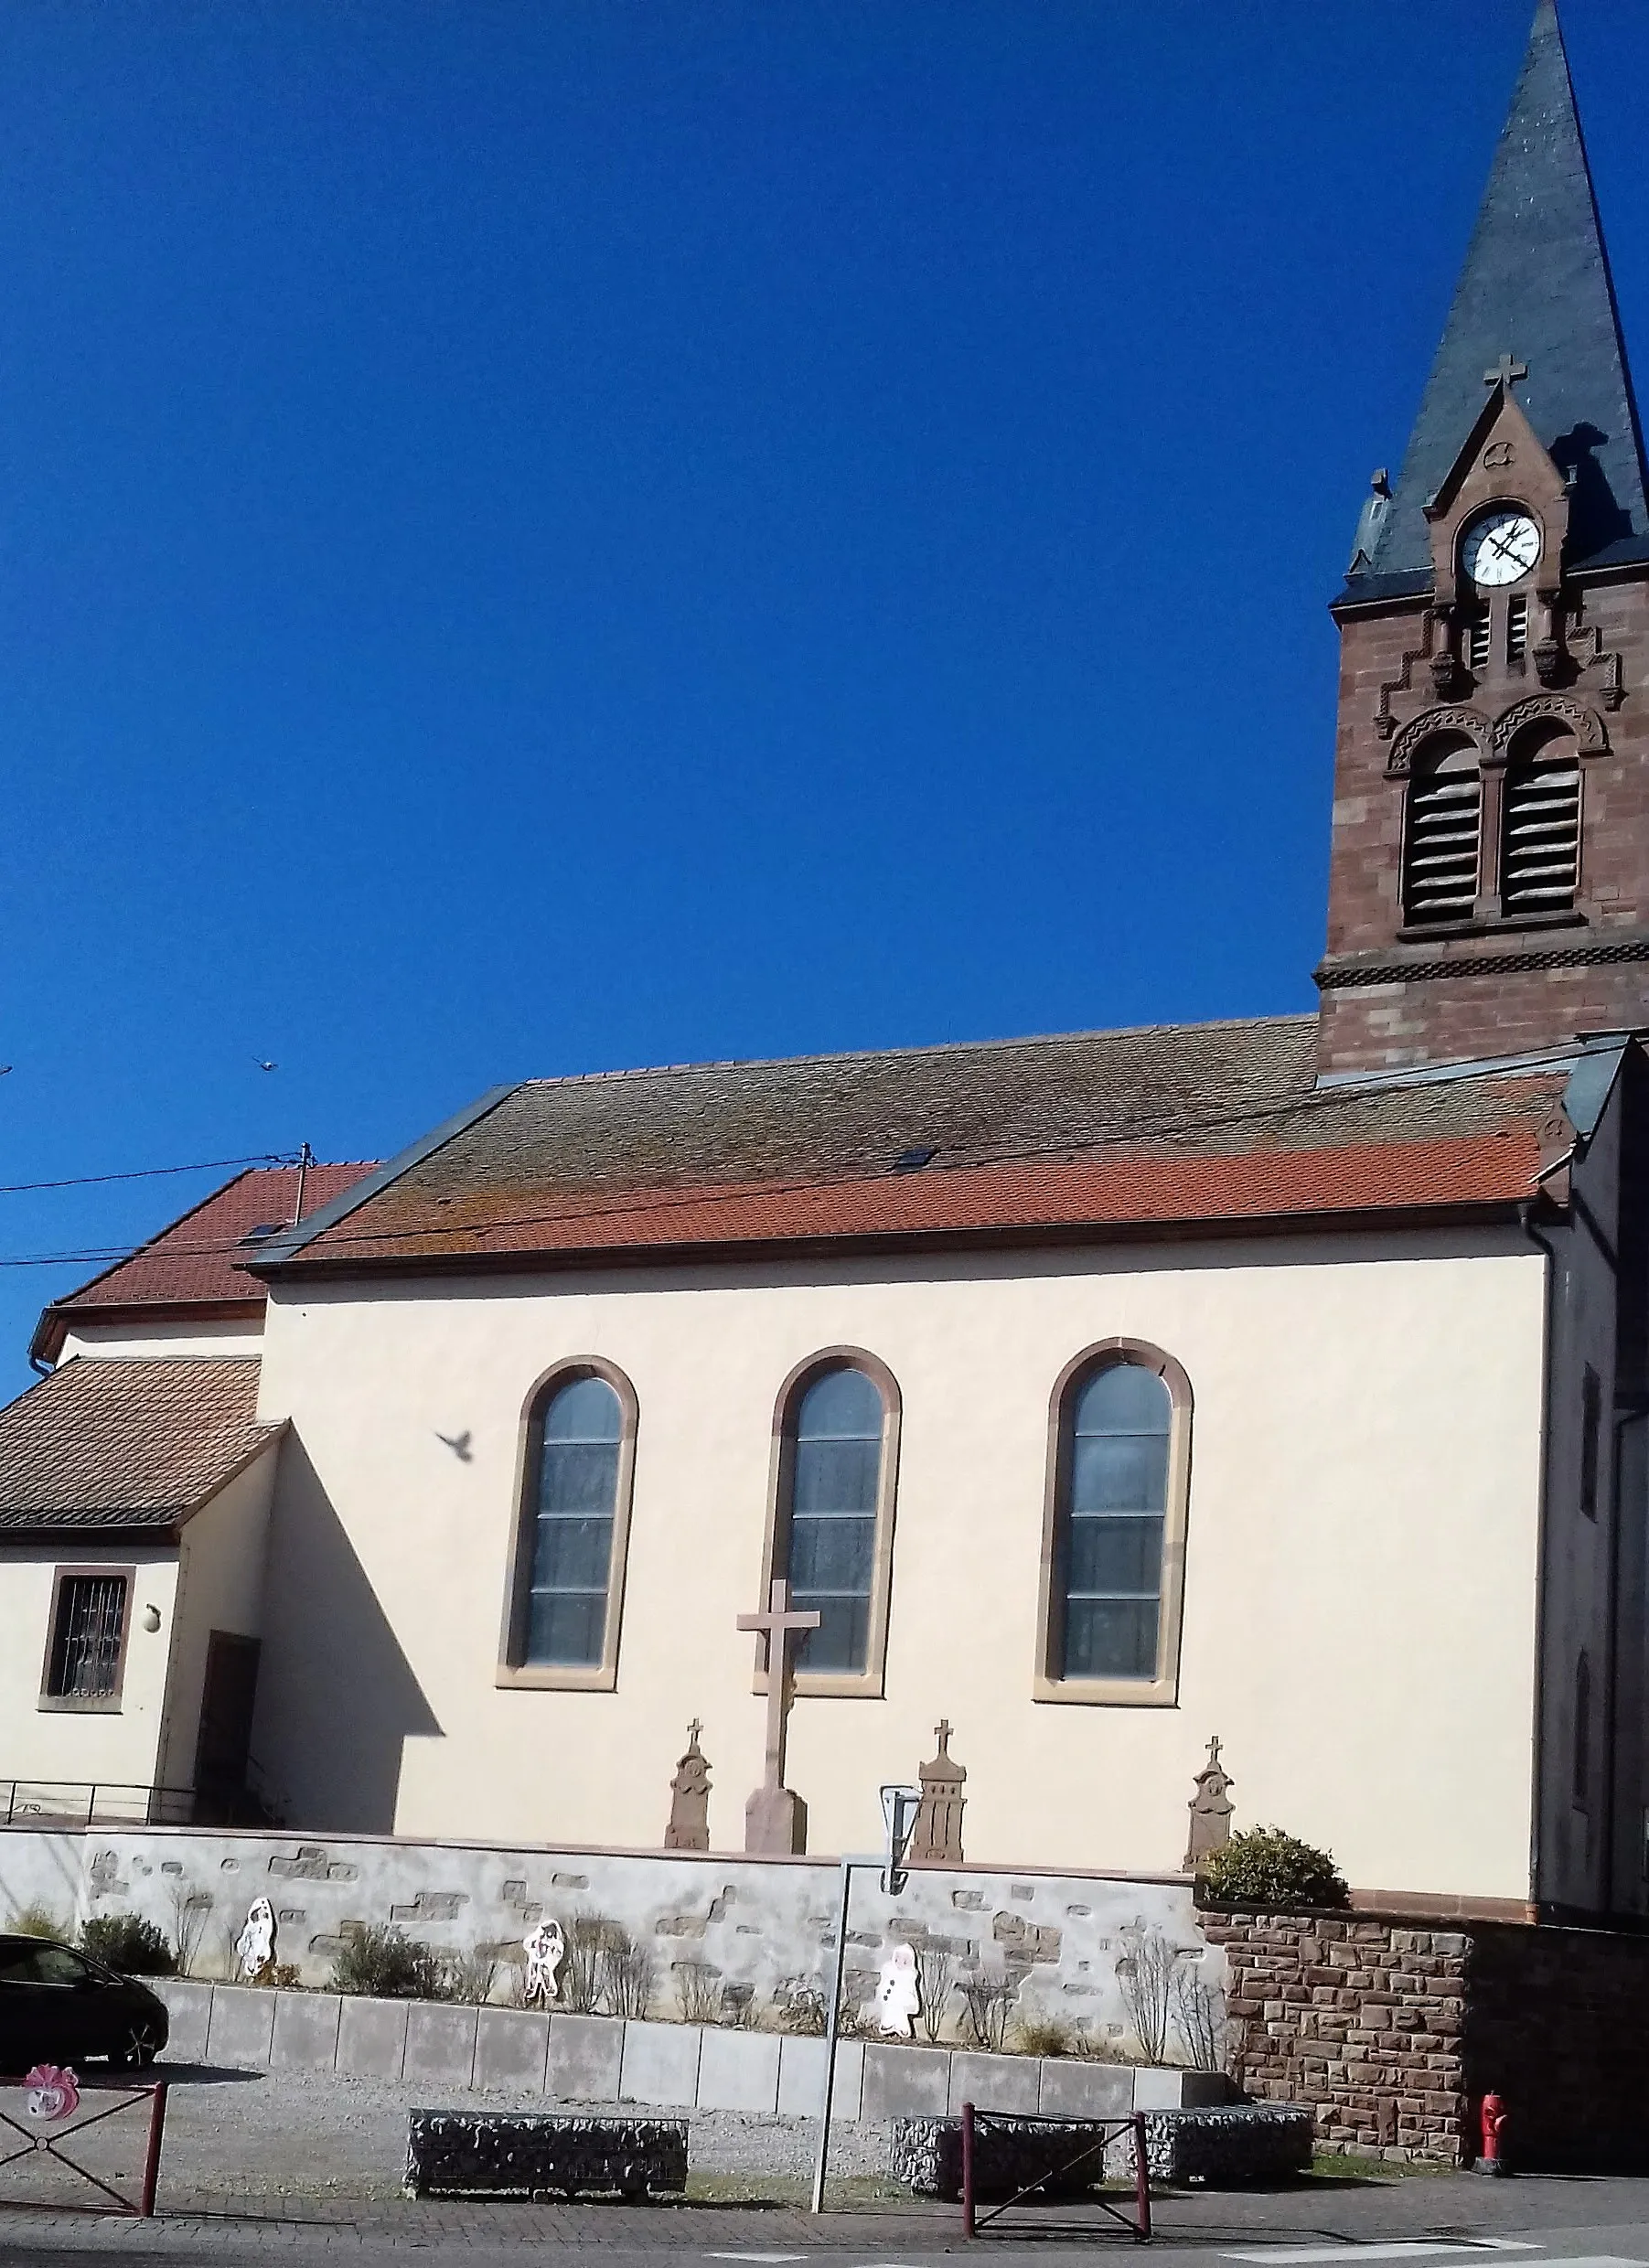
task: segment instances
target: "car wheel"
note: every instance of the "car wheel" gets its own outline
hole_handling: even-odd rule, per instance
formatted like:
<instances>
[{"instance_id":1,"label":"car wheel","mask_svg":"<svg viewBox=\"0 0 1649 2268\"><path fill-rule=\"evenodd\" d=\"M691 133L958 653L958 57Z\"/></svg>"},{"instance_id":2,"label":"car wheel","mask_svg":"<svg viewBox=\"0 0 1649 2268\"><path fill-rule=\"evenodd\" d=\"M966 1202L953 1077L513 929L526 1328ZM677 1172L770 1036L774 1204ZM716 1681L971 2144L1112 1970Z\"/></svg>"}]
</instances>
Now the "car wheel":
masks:
<instances>
[{"instance_id":1,"label":"car wheel","mask_svg":"<svg viewBox=\"0 0 1649 2268\"><path fill-rule=\"evenodd\" d=\"M110 2061L118 2068L128 2070L145 2070L154 2062L158 2052L159 2045L153 2024L147 2018L134 2019L126 2029L123 2045L112 2052Z\"/></svg>"}]
</instances>

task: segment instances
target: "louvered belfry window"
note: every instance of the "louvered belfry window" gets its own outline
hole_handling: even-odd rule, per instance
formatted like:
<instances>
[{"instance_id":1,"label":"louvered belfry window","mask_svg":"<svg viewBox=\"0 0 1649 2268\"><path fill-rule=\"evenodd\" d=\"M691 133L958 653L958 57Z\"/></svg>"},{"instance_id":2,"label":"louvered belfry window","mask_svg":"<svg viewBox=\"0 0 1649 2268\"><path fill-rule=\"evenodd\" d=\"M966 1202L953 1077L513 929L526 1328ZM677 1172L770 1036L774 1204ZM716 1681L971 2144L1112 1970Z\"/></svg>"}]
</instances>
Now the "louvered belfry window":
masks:
<instances>
[{"instance_id":1,"label":"louvered belfry window","mask_svg":"<svg viewBox=\"0 0 1649 2268\"><path fill-rule=\"evenodd\" d=\"M119 1690L122 1644L125 1620L127 1578L121 1575L65 1576L59 1582L47 1685L49 1698L92 1700L112 1698Z\"/></svg>"},{"instance_id":2,"label":"louvered belfry window","mask_svg":"<svg viewBox=\"0 0 1649 2268\"><path fill-rule=\"evenodd\" d=\"M1580 775L1573 743L1561 738L1508 766L1505 779L1501 883L1502 907L1505 914L1566 911L1572 906L1579 880Z\"/></svg>"},{"instance_id":3,"label":"louvered belfry window","mask_svg":"<svg viewBox=\"0 0 1649 2268\"><path fill-rule=\"evenodd\" d=\"M1473 913L1479 884L1482 790L1476 752L1468 743L1447 749L1415 769L1409 785L1404 861L1404 911L1409 923L1467 920Z\"/></svg>"}]
</instances>

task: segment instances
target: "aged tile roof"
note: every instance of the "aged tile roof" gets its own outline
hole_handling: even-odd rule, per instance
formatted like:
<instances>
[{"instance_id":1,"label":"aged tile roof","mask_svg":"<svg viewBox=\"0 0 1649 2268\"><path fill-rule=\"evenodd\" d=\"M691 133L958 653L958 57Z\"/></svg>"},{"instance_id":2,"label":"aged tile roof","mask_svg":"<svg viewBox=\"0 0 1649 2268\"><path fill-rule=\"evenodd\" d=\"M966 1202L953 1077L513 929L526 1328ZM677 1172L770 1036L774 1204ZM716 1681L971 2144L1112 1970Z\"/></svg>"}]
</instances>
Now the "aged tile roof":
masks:
<instances>
[{"instance_id":1,"label":"aged tile roof","mask_svg":"<svg viewBox=\"0 0 1649 2268\"><path fill-rule=\"evenodd\" d=\"M1574 480L1568 549L1570 562L1643 556L1649 519L1637 417L1605 247L1560 30L1552 0L1539 0L1530 40L1435 360L1391 500L1367 506L1345 597L1397 595L1429 585L1432 556L1422 508L1444 479L1485 401L1483 375L1509 353L1528 369L1517 395L1538 437Z\"/></svg>"},{"instance_id":2,"label":"aged tile roof","mask_svg":"<svg viewBox=\"0 0 1649 2268\"><path fill-rule=\"evenodd\" d=\"M283 1427L255 1421L260 1364L256 1358L189 1361L84 1358L70 1361L0 1411L0 1536L45 1533L171 1533L280 1434Z\"/></svg>"},{"instance_id":3,"label":"aged tile roof","mask_svg":"<svg viewBox=\"0 0 1649 2268\"><path fill-rule=\"evenodd\" d=\"M245 1242L252 1231L290 1222L297 1192L297 1167L252 1168L216 1191L137 1250L44 1311L30 1351L44 1361L57 1358L68 1326L77 1320L134 1320L145 1311L187 1308L239 1309L250 1315L262 1311L265 1291L239 1264L254 1247ZM369 1163L311 1164L305 1176L304 1212L307 1217L373 1170Z\"/></svg>"},{"instance_id":4,"label":"aged tile roof","mask_svg":"<svg viewBox=\"0 0 1649 2268\"><path fill-rule=\"evenodd\" d=\"M260 1272L652 1252L703 1246L1055 1231L1512 1204L1564 1145L1561 1068L1320 1092L1314 1088L1316 1020L1307 1015L762 1063L709 1064L530 1083L499 1091L319 1215L311 1233L272 1244L252 1264Z\"/></svg>"}]
</instances>

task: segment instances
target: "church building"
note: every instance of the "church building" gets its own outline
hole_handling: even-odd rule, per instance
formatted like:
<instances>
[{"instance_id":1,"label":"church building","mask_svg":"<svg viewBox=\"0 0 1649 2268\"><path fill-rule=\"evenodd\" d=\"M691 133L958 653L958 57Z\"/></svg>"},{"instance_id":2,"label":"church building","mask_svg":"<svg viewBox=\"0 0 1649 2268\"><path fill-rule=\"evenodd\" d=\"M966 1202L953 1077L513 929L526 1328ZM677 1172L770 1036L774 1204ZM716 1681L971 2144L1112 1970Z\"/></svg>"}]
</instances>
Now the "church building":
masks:
<instances>
[{"instance_id":1,"label":"church building","mask_svg":"<svg viewBox=\"0 0 1649 2268\"><path fill-rule=\"evenodd\" d=\"M1544 0L1402 465L1374 476L1333 615L1342 650L1327 933L1316 1013L525 1082L492 1090L383 1165L243 1179L42 1321L36 1385L0 1415L0 1785L121 1783L140 1817L270 1817L295 1830L662 1850L682 1750L712 1847L830 1853L875 1847L878 1784L914 1779L943 1721L970 1863L1174 1874L1185 1860L1186 1799L1217 1735L1241 1824L1273 1824L1331 1850L1357 1892L1411 1912L1629 1916L1649 1902L1649 507L1635 405L1557 14Z\"/></svg>"}]
</instances>

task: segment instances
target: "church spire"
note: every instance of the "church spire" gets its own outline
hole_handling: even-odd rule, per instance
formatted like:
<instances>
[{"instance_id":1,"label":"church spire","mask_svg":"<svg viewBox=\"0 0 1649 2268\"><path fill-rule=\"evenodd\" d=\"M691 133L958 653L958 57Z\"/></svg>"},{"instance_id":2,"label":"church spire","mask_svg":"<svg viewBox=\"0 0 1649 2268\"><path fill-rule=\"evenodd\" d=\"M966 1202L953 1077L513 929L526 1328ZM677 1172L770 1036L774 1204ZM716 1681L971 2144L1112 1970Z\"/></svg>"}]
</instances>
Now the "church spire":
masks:
<instances>
[{"instance_id":1,"label":"church spire","mask_svg":"<svg viewBox=\"0 0 1649 2268\"><path fill-rule=\"evenodd\" d=\"M1540 440L1572 483L1568 564L1599 557L1649 557L1649 519L1642 445L1607 258L1554 0L1539 0L1526 53L1442 338L1395 489L1365 511L1351 573L1352 589L1423 587L1431 575L1431 551L1422 508L1442 483L1485 401L1485 374L1493 381L1506 357L1528 368L1516 396Z\"/></svg>"}]
</instances>

